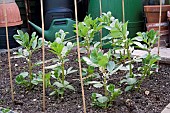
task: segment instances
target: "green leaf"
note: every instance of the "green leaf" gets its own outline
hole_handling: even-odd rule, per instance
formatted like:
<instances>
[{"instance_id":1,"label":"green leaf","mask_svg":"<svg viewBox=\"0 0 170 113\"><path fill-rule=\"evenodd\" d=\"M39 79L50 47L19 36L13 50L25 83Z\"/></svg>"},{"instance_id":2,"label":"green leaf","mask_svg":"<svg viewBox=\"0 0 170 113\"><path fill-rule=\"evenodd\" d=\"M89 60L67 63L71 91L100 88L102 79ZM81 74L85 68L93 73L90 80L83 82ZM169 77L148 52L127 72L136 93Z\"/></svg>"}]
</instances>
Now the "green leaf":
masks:
<instances>
[{"instance_id":1,"label":"green leaf","mask_svg":"<svg viewBox=\"0 0 170 113\"><path fill-rule=\"evenodd\" d=\"M120 65L111 72L110 75L114 74L116 72L120 69L122 68L123 64Z\"/></svg>"},{"instance_id":2,"label":"green leaf","mask_svg":"<svg viewBox=\"0 0 170 113\"><path fill-rule=\"evenodd\" d=\"M34 78L31 82L32 84L37 85L38 85L39 81L35 79Z\"/></svg>"},{"instance_id":3,"label":"green leaf","mask_svg":"<svg viewBox=\"0 0 170 113\"><path fill-rule=\"evenodd\" d=\"M56 94L56 91L54 91L49 94L51 96L52 96Z\"/></svg>"},{"instance_id":4,"label":"green leaf","mask_svg":"<svg viewBox=\"0 0 170 113\"><path fill-rule=\"evenodd\" d=\"M109 61L108 65L107 66L107 71L111 73L115 67L115 63L113 61Z\"/></svg>"},{"instance_id":5,"label":"green leaf","mask_svg":"<svg viewBox=\"0 0 170 113\"><path fill-rule=\"evenodd\" d=\"M61 63L58 63L53 65L47 66L46 65L45 69L54 69L59 66L61 66Z\"/></svg>"},{"instance_id":6,"label":"green leaf","mask_svg":"<svg viewBox=\"0 0 170 113\"><path fill-rule=\"evenodd\" d=\"M59 56L62 54L62 51L64 47L64 45L60 43L54 42L50 46L51 49L54 50L52 51L55 54ZM54 51L54 52L53 51Z\"/></svg>"},{"instance_id":7,"label":"green leaf","mask_svg":"<svg viewBox=\"0 0 170 113\"><path fill-rule=\"evenodd\" d=\"M134 41L133 43L139 47L140 48L144 49L145 48L140 42Z\"/></svg>"},{"instance_id":8,"label":"green leaf","mask_svg":"<svg viewBox=\"0 0 170 113\"><path fill-rule=\"evenodd\" d=\"M68 85L65 87L71 90L75 91L75 89L72 85Z\"/></svg>"},{"instance_id":9,"label":"green leaf","mask_svg":"<svg viewBox=\"0 0 170 113\"><path fill-rule=\"evenodd\" d=\"M99 83L98 84L94 84L92 85L96 88L100 88L103 87L103 84Z\"/></svg>"},{"instance_id":10,"label":"green leaf","mask_svg":"<svg viewBox=\"0 0 170 113\"><path fill-rule=\"evenodd\" d=\"M96 97L102 97L102 95L98 93L94 93L96 94Z\"/></svg>"},{"instance_id":11,"label":"green leaf","mask_svg":"<svg viewBox=\"0 0 170 113\"><path fill-rule=\"evenodd\" d=\"M100 84L100 82L96 81L89 81L86 83L91 84Z\"/></svg>"},{"instance_id":12,"label":"green leaf","mask_svg":"<svg viewBox=\"0 0 170 113\"><path fill-rule=\"evenodd\" d=\"M134 87L132 86L127 86L125 89L126 92L132 89Z\"/></svg>"},{"instance_id":13,"label":"green leaf","mask_svg":"<svg viewBox=\"0 0 170 113\"><path fill-rule=\"evenodd\" d=\"M127 83L131 85L135 84L137 82L136 78L127 78Z\"/></svg>"},{"instance_id":14,"label":"green leaf","mask_svg":"<svg viewBox=\"0 0 170 113\"><path fill-rule=\"evenodd\" d=\"M115 86L113 84L109 84L107 87L108 91L110 92L114 92Z\"/></svg>"},{"instance_id":15,"label":"green leaf","mask_svg":"<svg viewBox=\"0 0 170 113\"><path fill-rule=\"evenodd\" d=\"M100 46L100 42L98 42L94 44L94 48L96 48Z\"/></svg>"},{"instance_id":16,"label":"green leaf","mask_svg":"<svg viewBox=\"0 0 170 113\"><path fill-rule=\"evenodd\" d=\"M136 36L138 37L135 37L131 40L142 41L143 41L143 38L140 36Z\"/></svg>"},{"instance_id":17,"label":"green leaf","mask_svg":"<svg viewBox=\"0 0 170 113\"><path fill-rule=\"evenodd\" d=\"M88 57L83 57L83 60L89 65L93 67L98 67L98 65L93 63Z\"/></svg>"},{"instance_id":18,"label":"green leaf","mask_svg":"<svg viewBox=\"0 0 170 113\"><path fill-rule=\"evenodd\" d=\"M124 25L122 27L122 32L125 36L127 32L127 28L128 22L124 23Z\"/></svg>"},{"instance_id":19,"label":"green leaf","mask_svg":"<svg viewBox=\"0 0 170 113\"><path fill-rule=\"evenodd\" d=\"M107 67L106 66L109 60L107 56L102 56L98 62L99 65L103 67Z\"/></svg>"},{"instance_id":20,"label":"green leaf","mask_svg":"<svg viewBox=\"0 0 170 113\"><path fill-rule=\"evenodd\" d=\"M64 87L63 84L62 84L58 82L54 82L53 85L59 87L59 88L63 88Z\"/></svg>"},{"instance_id":21,"label":"green leaf","mask_svg":"<svg viewBox=\"0 0 170 113\"><path fill-rule=\"evenodd\" d=\"M35 49L37 45L37 36L32 43L32 48Z\"/></svg>"},{"instance_id":22,"label":"green leaf","mask_svg":"<svg viewBox=\"0 0 170 113\"><path fill-rule=\"evenodd\" d=\"M127 82L127 79L124 79L120 81L120 84Z\"/></svg>"},{"instance_id":23,"label":"green leaf","mask_svg":"<svg viewBox=\"0 0 170 113\"><path fill-rule=\"evenodd\" d=\"M28 72L23 72L18 75L21 76L24 78L28 76Z\"/></svg>"},{"instance_id":24,"label":"green leaf","mask_svg":"<svg viewBox=\"0 0 170 113\"><path fill-rule=\"evenodd\" d=\"M28 76L28 72L22 72L24 73L20 73L20 74L16 76L15 80L17 84L22 85L24 85L26 86L30 83L26 80L24 79Z\"/></svg>"},{"instance_id":25,"label":"green leaf","mask_svg":"<svg viewBox=\"0 0 170 113\"><path fill-rule=\"evenodd\" d=\"M108 101L108 98L105 96L101 96L103 97L98 97L97 99L100 103L104 103Z\"/></svg>"},{"instance_id":26,"label":"green leaf","mask_svg":"<svg viewBox=\"0 0 170 113\"><path fill-rule=\"evenodd\" d=\"M67 70L67 74L71 74L75 72L77 72L77 70L73 70L72 71L73 67L71 67Z\"/></svg>"},{"instance_id":27,"label":"green leaf","mask_svg":"<svg viewBox=\"0 0 170 113\"><path fill-rule=\"evenodd\" d=\"M68 81L64 81L64 86L70 85L69 84L69 82Z\"/></svg>"}]
</instances>

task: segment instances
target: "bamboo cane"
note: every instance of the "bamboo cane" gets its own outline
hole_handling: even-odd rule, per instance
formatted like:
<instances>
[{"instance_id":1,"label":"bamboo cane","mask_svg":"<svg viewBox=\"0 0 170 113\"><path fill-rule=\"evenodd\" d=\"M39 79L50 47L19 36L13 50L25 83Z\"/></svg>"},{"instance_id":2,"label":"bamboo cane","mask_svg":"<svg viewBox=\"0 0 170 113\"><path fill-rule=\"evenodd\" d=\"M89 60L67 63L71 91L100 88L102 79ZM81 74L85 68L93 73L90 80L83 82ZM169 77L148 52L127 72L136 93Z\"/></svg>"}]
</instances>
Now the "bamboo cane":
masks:
<instances>
[{"instance_id":1,"label":"bamboo cane","mask_svg":"<svg viewBox=\"0 0 170 113\"><path fill-rule=\"evenodd\" d=\"M122 0L122 20L124 24L125 22L125 9L124 6L125 8L124 4L124 0Z\"/></svg>"},{"instance_id":2,"label":"bamboo cane","mask_svg":"<svg viewBox=\"0 0 170 113\"><path fill-rule=\"evenodd\" d=\"M43 7L43 0L40 0L41 6L41 13L42 27L42 55L43 69L43 111L45 112L46 106L45 103L46 105L45 100L45 53L44 40L45 40L44 37L44 20Z\"/></svg>"},{"instance_id":3,"label":"bamboo cane","mask_svg":"<svg viewBox=\"0 0 170 113\"><path fill-rule=\"evenodd\" d=\"M162 0L160 0L160 7L159 20L159 35L162 35L160 34L161 32L161 25L160 27L161 23L162 9ZM160 37L158 40L158 47L157 45L158 53L157 53L159 57L160 55ZM157 65L159 66L159 60L158 59ZM159 71L159 67L158 67L156 71L158 72Z\"/></svg>"},{"instance_id":4,"label":"bamboo cane","mask_svg":"<svg viewBox=\"0 0 170 113\"><path fill-rule=\"evenodd\" d=\"M13 87L12 74L11 67L10 54L9 42L8 31L8 25L7 12L6 11L5 0L3 0L3 4L4 14L5 19L6 31L6 39L7 43L8 55L8 62L9 68L10 80L11 94L12 101L14 104L14 98Z\"/></svg>"},{"instance_id":5,"label":"bamboo cane","mask_svg":"<svg viewBox=\"0 0 170 113\"><path fill-rule=\"evenodd\" d=\"M100 8L100 16L102 16L102 2L103 1L99 0ZM100 31L100 37L101 49L102 51L102 28Z\"/></svg>"},{"instance_id":6,"label":"bamboo cane","mask_svg":"<svg viewBox=\"0 0 170 113\"><path fill-rule=\"evenodd\" d=\"M85 101L84 90L84 86L82 76L82 69L81 64L80 51L79 37L78 34L78 23L77 10L77 0L74 0L75 10L76 26L76 32L77 36L76 34L77 38L76 36L77 40L77 49L78 55L79 69L80 77L81 85L82 93L83 107L84 113L86 113L86 106Z\"/></svg>"}]
</instances>

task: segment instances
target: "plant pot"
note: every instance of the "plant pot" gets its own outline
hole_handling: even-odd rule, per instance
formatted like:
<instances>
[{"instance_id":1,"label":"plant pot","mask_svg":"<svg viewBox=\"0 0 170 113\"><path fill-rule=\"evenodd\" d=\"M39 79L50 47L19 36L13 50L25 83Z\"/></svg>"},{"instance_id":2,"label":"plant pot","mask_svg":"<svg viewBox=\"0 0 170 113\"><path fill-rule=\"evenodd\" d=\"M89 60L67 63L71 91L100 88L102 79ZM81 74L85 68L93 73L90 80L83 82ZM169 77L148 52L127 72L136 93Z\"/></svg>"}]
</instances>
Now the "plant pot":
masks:
<instances>
[{"instance_id":1,"label":"plant pot","mask_svg":"<svg viewBox=\"0 0 170 113\"><path fill-rule=\"evenodd\" d=\"M164 30L160 32L160 47L169 47L169 30ZM153 46L156 47L158 46L158 42Z\"/></svg>"},{"instance_id":2,"label":"plant pot","mask_svg":"<svg viewBox=\"0 0 170 113\"><path fill-rule=\"evenodd\" d=\"M149 23L159 23L159 18L160 10L160 6L158 5L146 5L148 6L144 6L144 10L146 15L147 21ZM170 5L162 5L162 11L161 22L163 22L167 21L167 11L170 11Z\"/></svg>"},{"instance_id":3,"label":"plant pot","mask_svg":"<svg viewBox=\"0 0 170 113\"><path fill-rule=\"evenodd\" d=\"M7 22L8 26L12 26L21 25L22 23L22 22L19 9L16 3L14 2L15 3L1 4L0 5L0 27L5 27L6 26L4 14L4 6L5 4L7 15Z\"/></svg>"}]
</instances>

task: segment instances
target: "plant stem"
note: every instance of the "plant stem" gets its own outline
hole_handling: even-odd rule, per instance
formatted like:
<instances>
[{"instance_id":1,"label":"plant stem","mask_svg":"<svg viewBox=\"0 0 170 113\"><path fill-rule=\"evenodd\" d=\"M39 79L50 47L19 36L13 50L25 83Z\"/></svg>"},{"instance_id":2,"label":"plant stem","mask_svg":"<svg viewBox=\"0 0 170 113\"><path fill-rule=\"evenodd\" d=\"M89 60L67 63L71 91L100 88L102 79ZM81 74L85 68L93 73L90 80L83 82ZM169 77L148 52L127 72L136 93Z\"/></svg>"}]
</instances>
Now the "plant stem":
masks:
<instances>
[{"instance_id":1,"label":"plant stem","mask_svg":"<svg viewBox=\"0 0 170 113\"><path fill-rule=\"evenodd\" d=\"M129 72L131 77L133 77L132 71L132 67L131 56L130 51L127 47L128 60L130 61L129 64L129 70L130 68Z\"/></svg>"},{"instance_id":2,"label":"plant stem","mask_svg":"<svg viewBox=\"0 0 170 113\"><path fill-rule=\"evenodd\" d=\"M90 56L90 42L88 38L87 40L87 45L88 43L87 47L88 45L87 49L88 47L87 54L89 58Z\"/></svg>"},{"instance_id":3,"label":"plant stem","mask_svg":"<svg viewBox=\"0 0 170 113\"><path fill-rule=\"evenodd\" d=\"M32 52L29 52L28 64L29 70L29 74L30 84L31 86L31 81L33 80L32 69L32 59L31 61L32 56Z\"/></svg>"},{"instance_id":4,"label":"plant stem","mask_svg":"<svg viewBox=\"0 0 170 113\"><path fill-rule=\"evenodd\" d=\"M108 96L107 88L107 84L106 81L107 83L106 78L104 75L104 84L105 96Z\"/></svg>"},{"instance_id":5,"label":"plant stem","mask_svg":"<svg viewBox=\"0 0 170 113\"><path fill-rule=\"evenodd\" d=\"M125 44L125 48L126 48L129 62L129 69L130 77L134 78L132 77L134 77L132 73L132 67L131 56L129 48L129 42L127 38L127 36L125 36L123 37L127 40Z\"/></svg>"},{"instance_id":6,"label":"plant stem","mask_svg":"<svg viewBox=\"0 0 170 113\"><path fill-rule=\"evenodd\" d=\"M107 80L105 72L103 74L103 83L105 94L105 96L108 96L107 85Z\"/></svg>"},{"instance_id":7,"label":"plant stem","mask_svg":"<svg viewBox=\"0 0 170 113\"><path fill-rule=\"evenodd\" d=\"M62 59L62 84L64 85L65 76L64 73L64 61Z\"/></svg>"}]
</instances>

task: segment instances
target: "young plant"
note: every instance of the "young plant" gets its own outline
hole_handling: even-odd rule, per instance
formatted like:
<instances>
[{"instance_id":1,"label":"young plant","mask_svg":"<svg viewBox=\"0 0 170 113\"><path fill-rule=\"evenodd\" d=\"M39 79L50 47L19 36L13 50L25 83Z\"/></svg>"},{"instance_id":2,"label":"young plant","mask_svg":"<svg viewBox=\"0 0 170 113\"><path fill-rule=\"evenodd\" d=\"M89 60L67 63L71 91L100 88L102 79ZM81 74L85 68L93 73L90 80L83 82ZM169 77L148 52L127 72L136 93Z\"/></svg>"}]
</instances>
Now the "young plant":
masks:
<instances>
[{"instance_id":1,"label":"young plant","mask_svg":"<svg viewBox=\"0 0 170 113\"><path fill-rule=\"evenodd\" d=\"M158 55L153 55L151 54L151 50L154 46L154 45L157 41L159 39L158 32L153 30L149 30L151 31L143 32L144 33L138 32L137 34L138 36L132 39L134 44L138 46L137 47L147 52L147 54L145 54L145 55L141 57L142 61L142 66L137 69L141 72L142 75L141 78L138 82L138 89L140 88L141 84L147 76L149 76L153 73L152 69L155 69L159 67L157 66L156 62L161 59L160 58Z\"/></svg>"},{"instance_id":2,"label":"young plant","mask_svg":"<svg viewBox=\"0 0 170 113\"><path fill-rule=\"evenodd\" d=\"M85 50L87 52L87 56L89 57L91 52L91 44L93 44L94 38L97 32L98 34L99 32L102 28L102 27L103 26L99 25L98 18L94 19L92 19L92 16L91 18L89 14L88 16L86 16L83 22L79 22L78 26L79 30L78 28L78 33L81 38L83 38L83 39L80 44L81 46L81 50ZM88 68L84 68L83 72L85 77L91 76L94 72L94 68L90 66L86 67Z\"/></svg>"},{"instance_id":3,"label":"young plant","mask_svg":"<svg viewBox=\"0 0 170 113\"><path fill-rule=\"evenodd\" d=\"M93 40L96 33L99 32L102 27L103 26L99 26L98 23L98 18L97 18L93 20L91 16L90 18L90 14L89 16L86 16L83 22L79 22L78 26L79 30L78 32L79 36L83 38L83 40L81 42L81 46L84 47L87 52L87 55L89 58L90 54L91 49L90 51L90 45L91 45Z\"/></svg>"},{"instance_id":4,"label":"young plant","mask_svg":"<svg viewBox=\"0 0 170 113\"><path fill-rule=\"evenodd\" d=\"M16 56L12 57L15 58L25 58L28 64L28 72L23 72L18 75L17 75L15 80L17 84L26 86L28 88L32 88L33 85L37 85L40 82L42 82L42 79L39 78L42 78L40 74L36 75L38 74L33 73L33 66L34 68L35 64L33 64L32 60L32 56L34 52L41 48L42 44L42 39L37 37L35 32L32 33L31 38L30 38L28 33L23 33L23 31L19 30L16 32L19 34L14 35L14 38L24 49L21 48L17 50L19 51L14 53Z\"/></svg>"},{"instance_id":5,"label":"young plant","mask_svg":"<svg viewBox=\"0 0 170 113\"><path fill-rule=\"evenodd\" d=\"M111 14L112 13L106 13L108 14L104 14L102 18L105 18L101 20L105 20L107 21L102 23L104 23L104 28L108 30L110 32L107 36L103 37L102 41L103 40L111 40L107 43L111 43L112 45L112 53L114 61L119 64L123 64L124 66L122 67L124 71L128 71L125 78L120 82L122 83L127 82L125 83L129 85L125 88L126 91L131 89L137 82L136 76L133 72L132 70L133 68L133 64L132 66L133 61L131 57L131 54L134 49L132 45L133 43L131 39L132 38L128 38L129 31L127 31L127 28L128 22L124 23L118 21L120 20L114 18Z\"/></svg>"},{"instance_id":6,"label":"young plant","mask_svg":"<svg viewBox=\"0 0 170 113\"><path fill-rule=\"evenodd\" d=\"M151 50L158 39L159 37L156 31L152 30L148 31L150 32L146 31L148 32L142 32L144 33L138 32L137 34L138 36L132 39L132 43L138 47L139 48L147 52L148 53L143 56L139 57L135 59L133 59L133 62L142 62L142 66L138 68L139 73L137 74L132 74L134 75L133 78L129 75L129 72L126 77L126 78L121 81L121 83L125 83L127 84L127 88L126 86L125 91L128 91L134 88L135 88L139 89L141 85L141 84L145 79L146 77L151 75L153 72L152 68L153 69L157 68L157 66L156 62L161 59L160 58L158 55L151 55Z\"/></svg>"},{"instance_id":7,"label":"young plant","mask_svg":"<svg viewBox=\"0 0 170 113\"><path fill-rule=\"evenodd\" d=\"M13 112L8 108L0 108L1 113L8 113Z\"/></svg>"},{"instance_id":8,"label":"young plant","mask_svg":"<svg viewBox=\"0 0 170 113\"><path fill-rule=\"evenodd\" d=\"M74 91L75 90L73 86L72 85L71 86L69 82L65 80L66 76L66 75L76 72L76 70L72 70L72 67L71 67L67 70L65 70L65 64L68 60L67 57L72 49L74 45L73 46L72 42L68 42L64 41L66 34L63 30L61 30L55 34L56 38L56 40L52 43L50 45L51 50L50 51L56 55L58 60L57 64L47 67L45 68L48 69L52 69L55 71L52 71L52 76L56 81L50 86L54 91L49 95L55 95L53 94L61 95L62 98L66 89L69 89Z\"/></svg>"},{"instance_id":9,"label":"young plant","mask_svg":"<svg viewBox=\"0 0 170 113\"><path fill-rule=\"evenodd\" d=\"M91 51L90 58L86 57L83 57L83 59L88 65L93 67L98 68L102 75L102 77L101 75L102 81L90 81L89 84L94 84L92 85L96 88L104 88L104 95L96 93L93 93L92 96L93 105L105 108L111 105L109 104L116 99L116 97L120 95L121 93L120 89L115 89L114 85L112 84L107 84L109 77L109 75L111 75L115 73L117 71L123 66L121 65L116 65L114 61L110 61L111 54L110 49L107 53L103 54L104 53L98 50L99 49L95 49Z\"/></svg>"}]
</instances>

